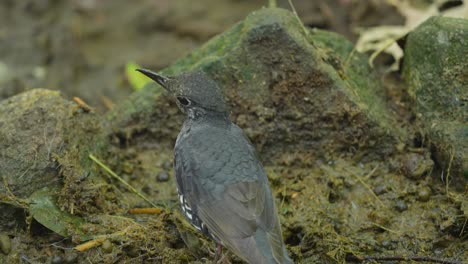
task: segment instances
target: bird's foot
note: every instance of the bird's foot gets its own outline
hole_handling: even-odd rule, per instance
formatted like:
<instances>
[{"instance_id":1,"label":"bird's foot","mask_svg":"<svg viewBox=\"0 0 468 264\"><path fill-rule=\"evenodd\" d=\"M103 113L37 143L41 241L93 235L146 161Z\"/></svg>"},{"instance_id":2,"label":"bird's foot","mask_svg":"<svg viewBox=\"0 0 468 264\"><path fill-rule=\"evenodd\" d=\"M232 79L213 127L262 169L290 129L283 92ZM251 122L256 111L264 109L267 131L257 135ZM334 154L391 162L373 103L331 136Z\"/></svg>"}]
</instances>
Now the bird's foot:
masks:
<instances>
[{"instance_id":1,"label":"bird's foot","mask_svg":"<svg viewBox=\"0 0 468 264\"><path fill-rule=\"evenodd\" d=\"M231 264L227 255L222 255L220 259L217 264Z\"/></svg>"},{"instance_id":2,"label":"bird's foot","mask_svg":"<svg viewBox=\"0 0 468 264\"><path fill-rule=\"evenodd\" d=\"M231 263L228 258L226 254L225 256L222 252L222 245L218 244L217 243L216 250L214 253L214 255L213 264L231 264Z\"/></svg>"},{"instance_id":3,"label":"bird's foot","mask_svg":"<svg viewBox=\"0 0 468 264\"><path fill-rule=\"evenodd\" d=\"M216 247L216 249L214 257L213 264L218 264L218 261L221 260L222 254L222 246L219 244L217 244Z\"/></svg>"}]
</instances>

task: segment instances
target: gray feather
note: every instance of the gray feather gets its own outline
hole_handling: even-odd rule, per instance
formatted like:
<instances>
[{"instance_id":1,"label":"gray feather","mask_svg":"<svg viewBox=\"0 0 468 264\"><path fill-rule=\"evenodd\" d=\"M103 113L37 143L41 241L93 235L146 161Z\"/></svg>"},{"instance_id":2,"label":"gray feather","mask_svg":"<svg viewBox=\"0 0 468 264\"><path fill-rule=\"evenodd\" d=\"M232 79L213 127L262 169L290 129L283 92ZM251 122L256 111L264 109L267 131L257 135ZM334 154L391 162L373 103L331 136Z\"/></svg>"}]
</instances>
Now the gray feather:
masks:
<instances>
[{"instance_id":1,"label":"gray feather","mask_svg":"<svg viewBox=\"0 0 468 264\"><path fill-rule=\"evenodd\" d=\"M192 201L192 207L211 232L228 248L250 263L293 263L288 257L283 242L279 222L270 189L267 182L267 178L251 144L244 135L241 129L229 122L226 126L206 126L202 124L190 124L189 136L183 136L184 129L182 130L176 145L176 176L188 199Z\"/></svg>"}]
</instances>

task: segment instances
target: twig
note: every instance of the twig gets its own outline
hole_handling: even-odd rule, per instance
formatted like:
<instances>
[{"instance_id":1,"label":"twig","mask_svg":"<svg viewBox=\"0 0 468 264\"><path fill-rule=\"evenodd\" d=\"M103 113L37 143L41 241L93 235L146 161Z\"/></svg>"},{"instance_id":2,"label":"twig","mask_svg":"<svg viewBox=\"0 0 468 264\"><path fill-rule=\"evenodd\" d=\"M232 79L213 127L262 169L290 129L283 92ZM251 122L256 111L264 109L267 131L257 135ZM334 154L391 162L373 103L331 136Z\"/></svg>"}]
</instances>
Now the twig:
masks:
<instances>
[{"instance_id":1,"label":"twig","mask_svg":"<svg viewBox=\"0 0 468 264\"><path fill-rule=\"evenodd\" d=\"M62 249L65 250L69 250L73 249L73 247L69 248L68 247L64 247L57 245L57 244L62 242L68 239L66 238L65 238L61 240L53 243L51 244L50 245L56 248Z\"/></svg>"},{"instance_id":2,"label":"twig","mask_svg":"<svg viewBox=\"0 0 468 264\"><path fill-rule=\"evenodd\" d=\"M133 208L128 211L131 214L159 214L164 211L162 210L164 209L153 207L155 208Z\"/></svg>"},{"instance_id":3,"label":"twig","mask_svg":"<svg viewBox=\"0 0 468 264\"><path fill-rule=\"evenodd\" d=\"M111 234L98 236L91 240L76 246L72 249L82 252L101 245L107 240L125 235L128 231L129 227L128 227L123 230Z\"/></svg>"},{"instance_id":4,"label":"twig","mask_svg":"<svg viewBox=\"0 0 468 264\"><path fill-rule=\"evenodd\" d=\"M386 42L384 46L383 44L382 47L374 51L371 55L368 60L368 63L371 68L374 68L373 62L377 56L396 43L396 41L408 33L409 32L405 32L403 35L398 37L399 38L391 39L387 40L387 44Z\"/></svg>"},{"instance_id":5,"label":"twig","mask_svg":"<svg viewBox=\"0 0 468 264\"><path fill-rule=\"evenodd\" d=\"M399 232L398 232L386 227L381 225L374 222L370 222L371 224L388 232L393 233L400 236L403 234Z\"/></svg>"},{"instance_id":6,"label":"twig","mask_svg":"<svg viewBox=\"0 0 468 264\"><path fill-rule=\"evenodd\" d=\"M350 171L356 178L371 194L380 204L382 207L386 207L385 205L380 199L374 192L367 183L364 182L359 175L355 174L355 173ZM375 167L375 168L370 171L368 175L365 176L366 180L368 178L377 170L378 166Z\"/></svg>"},{"instance_id":7,"label":"twig","mask_svg":"<svg viewBox=\"0 0 468 264\"><path fill-rule=\"evenodd\" d=\"M346 257L346 261L354 262L375 261L405 261L428 262L436 263L451 264L462 264L462 262L460 262L452 260L441 259L432 257L424 256L407 256L409 257L403 256L363 256L347 255Z\"/></svg>"},{"instance_id":8,"label":"twig","mask_svg":"<svg viewBox=\"0 0 468 264\"><path fill-rule=\"evenodd\" d=\"M462 237L463 234L468 221L468 218L466 218L462 228L460 232L459 237Z\"/></svg>"},{"instance_id":9,"label":"twig","mask_svg":"<svg viewBox=\"0 0 468 264\"><path fill-rule=\"evenodd\" d=\"M101 101L108 110L112 110L113 109L115 105L114 104L110 98L106 96L102 96L100 97Z\"/></svg>"},{"instance_id":10,"label":"twig","mask_svg":"<svg viewBox=\"0 0 468 264\"><path fill-rule=\"evenodd\" d=\"M348 55L346 59L345 60L344 65L343 63L343 67L346 71L348 69L348 65L351 59L354 55L357 50L356 51L356 46L354 45L351 51Z\"/></svg>"},{"instance_id":11,"label":"twig","mask_svg":"<svg viewBox=\"0 0 468 264\"><path fill-rule=\"evenodd\" d=\"M105 165L93 155L91 154L89 154L89 158L92 160L102 168L110 175L119 181L124 185L131 191L150 204L151 206L156 207L158 206L152 202L142 194L124 180L114 172L108 167Z\"/></svg>"},{"instance_id":12,"label":"twig","mask_svg":"<svg viewBox=\"0 0 468 264\"><path fill-rule=\"evenodd\" d=\"M101 245L106 239L107 241L107 237L103 236L105 237L99 237L95 239L88 241L73 248L76 250L82 252L90 249Z\"/></svg>"},{"instance_id":13,"label":"twig","mask_svg":"<svg viewBox=\"0 0 468 264\"><path fill-rule=\"evenodd\" d=\"M80 98L78 97L73 97L73 101L78 104L78 106L84 110L86 112L91 112L92 110L93 109Z\"/></svg>"},{"instance_id":14,"label":"twig","mask_svg":"<svg viewBox=\"0 0 468 264\"><path fill-rule=\"evenodd\" d=\"M449 178L452 164L454 157L454 150L450 152L450 155L451 153L450 158L447 170L446 181L446 193L447 197L449 197L450 199L449 188Z\"/></svg>"},{"instance_id":15,"label":"twig","mask_svg":"<svg viewBox=\"0 0 468 264\"><path fill-rule=\"evenodd\" d=\"M292 0L288 0L288 2L292 10L292 11L296 18L299 24L303 30L305 34L305 36L309 37L309 32L304 25L301 20L292 2Z\"/></svg>"}]
</instances>

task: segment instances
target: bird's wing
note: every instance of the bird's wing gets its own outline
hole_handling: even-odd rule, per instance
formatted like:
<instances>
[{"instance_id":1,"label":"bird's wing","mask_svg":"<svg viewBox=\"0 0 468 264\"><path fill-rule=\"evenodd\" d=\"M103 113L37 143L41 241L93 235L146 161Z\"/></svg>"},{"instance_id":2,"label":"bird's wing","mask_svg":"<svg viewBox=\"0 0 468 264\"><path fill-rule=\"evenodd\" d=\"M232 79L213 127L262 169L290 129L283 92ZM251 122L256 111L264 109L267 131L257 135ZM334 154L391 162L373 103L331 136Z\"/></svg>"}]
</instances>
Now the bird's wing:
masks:
<instances>
[{"instance_id":1,"label":"bird's wing","mask_svg":"<svg viewBox=\"0 0 468 264\"><path fill-rule=\"evenodd\" d=\"M179 183L193 203L192 207L197 211L198 216L213 234L228 248L238 255L251 263L291 263L285 251L278 219L271 192L268 185L266 176L253 148L243 135L232 138L225 134L217 135L215 130L210 132L192 136L190 140L185 142L181 141L179 151L176 151L176 175L185 175Z\"/></svg>"},{"instance_id":2,"label":"bird's wing","mask_svg":"<svg viewBox=\"0 0 468 264\"><path fill-rule=\"evenodd\" d=\"M187 154L183 147L179 148L176 146L174 158L174 168L176 180L177 190L178 188L179 193L185 193L190 192L192 175L189 165L188 155Z\"/></svg>"},{"instance_id":3,"label":"bird's wing","mask_svg":"<svg viewBox=\"0 0 468 264\"><path fill-rule=\"evenodd\" d=\"M240 256L252 263L261 263L265 261L270 264L273 259L278 263L283 263L283 243L278 220L270 192L263 183L257 182L239 182L225 187L225 190L220 198L213 200L205 200L198 205L198 213L203 222L208 226L209 230L225 244L225 246L232 250Z\"/></svg>"}]
</instances>

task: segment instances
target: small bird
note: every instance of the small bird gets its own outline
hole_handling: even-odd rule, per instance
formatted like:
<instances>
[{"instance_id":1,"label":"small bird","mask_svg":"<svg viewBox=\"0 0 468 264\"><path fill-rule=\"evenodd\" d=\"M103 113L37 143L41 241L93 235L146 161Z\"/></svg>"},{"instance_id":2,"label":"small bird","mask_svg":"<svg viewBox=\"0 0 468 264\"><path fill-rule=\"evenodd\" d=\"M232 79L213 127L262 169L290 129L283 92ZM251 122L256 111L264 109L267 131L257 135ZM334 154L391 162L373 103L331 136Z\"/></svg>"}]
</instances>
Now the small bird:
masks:
<instances>
[{"instance_id":1,"label":"small bird","mask_svg":"<svg viewBox=\"0 0 468 264\"><path fill-rule=\"evenodd\" d=\"M256 264L286 264L293 263L289 257L283 241L279 220L266 174L253 146L240 128L230 120L229 109L217 84L202 71L187 72L173 77L166 77L146 69L137 70L159 84L177 99L177 105L187 116L175 143L174 156L174 165L178 194L182 209L187 219L195 228L215 241L220 249L221 244L249 263Z\"/></svg>"}]
</instances>

